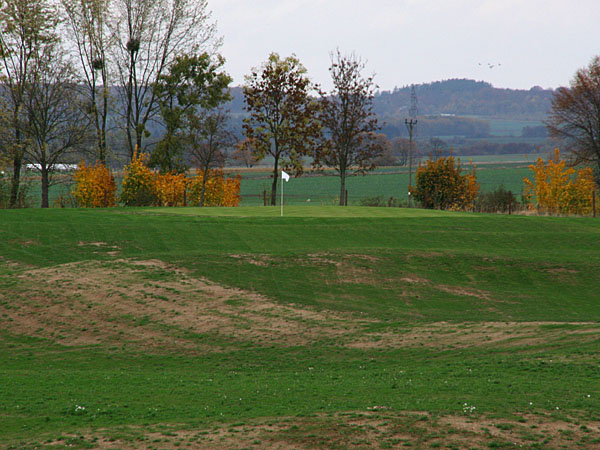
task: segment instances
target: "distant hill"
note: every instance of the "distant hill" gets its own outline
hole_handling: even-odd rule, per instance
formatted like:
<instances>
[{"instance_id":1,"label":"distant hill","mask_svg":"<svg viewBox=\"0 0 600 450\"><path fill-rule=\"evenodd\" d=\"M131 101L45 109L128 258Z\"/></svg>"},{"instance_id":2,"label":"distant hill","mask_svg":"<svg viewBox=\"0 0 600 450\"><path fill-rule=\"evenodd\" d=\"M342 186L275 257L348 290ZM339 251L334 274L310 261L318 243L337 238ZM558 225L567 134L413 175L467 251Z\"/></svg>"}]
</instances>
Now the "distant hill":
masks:
<instances>
[{"instance_id":1,"label":"distant hill","mask_svg":"<svg viewBox=\"0 0 600 450\"><path fill-rule=\"evenodd\" d=\"M526 121L523 125L527 130L516 130L516 136L531 137L537 134L539 139L545 139L545 128L527 126L536 121L540 122L544 120L550 108L553 91L535 87L528 90L519 90L494 88L490 83L465 79L453 79L414 86L418 101L419 137L424 138L434 136L460 136L477 139L487 138L490 134L490 123L497 119L507 120ZM389 91L378 92L374 99L374 110L379 117L383 133L390 138L407 135L404 119L408 116L411 98L411 87L407 86ZM231 112L231 127L241 134L242 120L245 115L242 87L234 87L231 91L233 99L227 106Z\"/></svg>"},{"instance_id":2,"label":"distant hill","mask_svg":"<svg viewBox=\"0 0 600 450\"><path fill-rule=\"evenodd\" d=\"M491 118L513 118L544 119L550 108L553 91L536 86L528 90L518 90L494 88L490 83L465 79L453 79L431 83L415 85L415 90L418 102L418 115L425 115L446 114L483 116ZM374 111L383 118L406 117L410 108L411 86L407 86L391 91L383 91L378 93L374 101Z\"/></svg>"},{"instance_id":3,"label":"distant hill","mask_svg":"<svg viewBox=\"0 0 600 450\"><path fill-rule=\"evenodd\" d=\"M544 119L549 110L553 91L536 86L528 90L522 90L495 88L487 82L464 79L452 79L443 81L414 85L418 101L418 114L424 115L452 114L466 116L473 115L494 118L511 118ZM411 86L406 86L392 91L382 91L376 94L374 101L374 109L376 113L384 118L389 117L406 117L410 106ZM233 99L228 105L230 112L235 114L244 113L244 105L242 87L233 87L231 91Z\"/></svg>"}]
</instances>

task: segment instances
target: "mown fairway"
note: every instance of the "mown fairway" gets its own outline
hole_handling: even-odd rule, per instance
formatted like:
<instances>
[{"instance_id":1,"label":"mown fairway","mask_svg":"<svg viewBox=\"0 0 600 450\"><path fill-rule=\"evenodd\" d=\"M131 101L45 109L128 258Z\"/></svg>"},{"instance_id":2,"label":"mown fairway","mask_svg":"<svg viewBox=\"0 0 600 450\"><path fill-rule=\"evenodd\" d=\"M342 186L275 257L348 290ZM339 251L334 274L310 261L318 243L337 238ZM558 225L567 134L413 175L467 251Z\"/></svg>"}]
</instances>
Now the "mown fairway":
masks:
<instances>
[{"instance_id":1,"label":"mown fairway","mask_svg":"<svg viewBox=\"0 0 600 450\"><path fill-rule=\"evenodd\" d=\"M120 448L127 449L222 448L600 448L600 219L481 215L387 208L290 206L282 219L278 208L57 210L0 211L0 448Z\"/></svg>"}]
</instances>

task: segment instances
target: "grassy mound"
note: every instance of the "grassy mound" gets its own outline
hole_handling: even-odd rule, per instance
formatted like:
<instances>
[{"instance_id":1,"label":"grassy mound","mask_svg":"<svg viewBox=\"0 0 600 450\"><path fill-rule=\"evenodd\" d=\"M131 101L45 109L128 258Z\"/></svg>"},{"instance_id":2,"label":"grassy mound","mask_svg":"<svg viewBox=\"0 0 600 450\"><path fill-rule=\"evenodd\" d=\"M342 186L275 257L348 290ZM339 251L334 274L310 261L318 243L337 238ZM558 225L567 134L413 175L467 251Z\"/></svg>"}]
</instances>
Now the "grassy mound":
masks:
<instances>
[{"instance_id":1,"label":"grassy mound","mask_svg":"<svg viewBox=\"0 0 600 450\"><path fill-rule=\"evenodd\" d=\"M592 219L496 216L385 208L287 207L282 218L278 208L55 210L4 211L0 217L0 399L0 448L389 448L395 446L481 448L521 445L530 448L572 446L598 449L600 379L597 365L600 325L600 222Z\"/></svg>"}]
</instances>

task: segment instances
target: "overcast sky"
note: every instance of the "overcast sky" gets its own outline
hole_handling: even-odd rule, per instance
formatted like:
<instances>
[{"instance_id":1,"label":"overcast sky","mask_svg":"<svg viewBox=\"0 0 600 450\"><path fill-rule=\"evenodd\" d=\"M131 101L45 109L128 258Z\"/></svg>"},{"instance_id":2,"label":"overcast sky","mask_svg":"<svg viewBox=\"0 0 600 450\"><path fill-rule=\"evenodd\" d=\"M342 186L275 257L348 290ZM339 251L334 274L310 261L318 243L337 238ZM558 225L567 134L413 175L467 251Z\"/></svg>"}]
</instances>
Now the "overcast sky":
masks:
<instances>
[{"instance_id":1,"label":"overcast sky","mask_svg":"<svg viewBox=\"0 0 600 450\"><path fill-rule=\"evenodd\" d=\"M209 7L224 42L221 52L227 60L226 67L236 85L243 83L244 76L267 59L270 52L278 52L283 58L295 52L313 80L326 88L330 87L328 70L331 51L338 47L343 53L354 52L367 61L367 69L382 90L451 78L467 78L491 82L496 87L528 89L536 85L551 89L568 83L577 69L586 66L595 55L600 54L600 0L285 0L209 0Z\"/></svg>"}]
</instances>

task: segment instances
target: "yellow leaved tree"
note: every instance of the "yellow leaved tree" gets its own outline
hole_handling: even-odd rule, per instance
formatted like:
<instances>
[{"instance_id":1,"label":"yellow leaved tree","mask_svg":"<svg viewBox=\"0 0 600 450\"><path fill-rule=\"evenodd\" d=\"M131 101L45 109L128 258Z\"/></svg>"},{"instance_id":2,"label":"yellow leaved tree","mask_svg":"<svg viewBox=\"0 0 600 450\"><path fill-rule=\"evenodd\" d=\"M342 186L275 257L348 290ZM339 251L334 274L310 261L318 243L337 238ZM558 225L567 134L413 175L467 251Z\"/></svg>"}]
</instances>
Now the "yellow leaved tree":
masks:
<instances>
[{"instance_id":1,"label":"yellow leaved tree","mask_svg":"<svg viewBox=\"0 0 600 450\"><path fill-rule=\"evenodd\" d=\"M566 161L560 159L560 151L556 149L553 156L545 163L542 158L538 158L536 164L528 166L533 173L533 181L528 178L524 178L525 189L524 196L529 203L531 208L536 208L540 211L552 214L569 214L588 215L592 210L593 198L595 187L592 168L584 168L576 170L570 167L566 167Z\"/></svg>"},{"instance_id":2,"label":"yellow leaved tree","mask_svg":"<svg viewBox=\"0 0 600 450\"><path fill-rule=\"evenodd\" d=\"M87 166L84 161L81 161L74 174L75 182L72 193L79 206L88 208L93 207L110 207L116 205L116 186L114 178L111 172L105 165L100 162L96 162L96 164Z\"/></svg>"}]
</instances>

